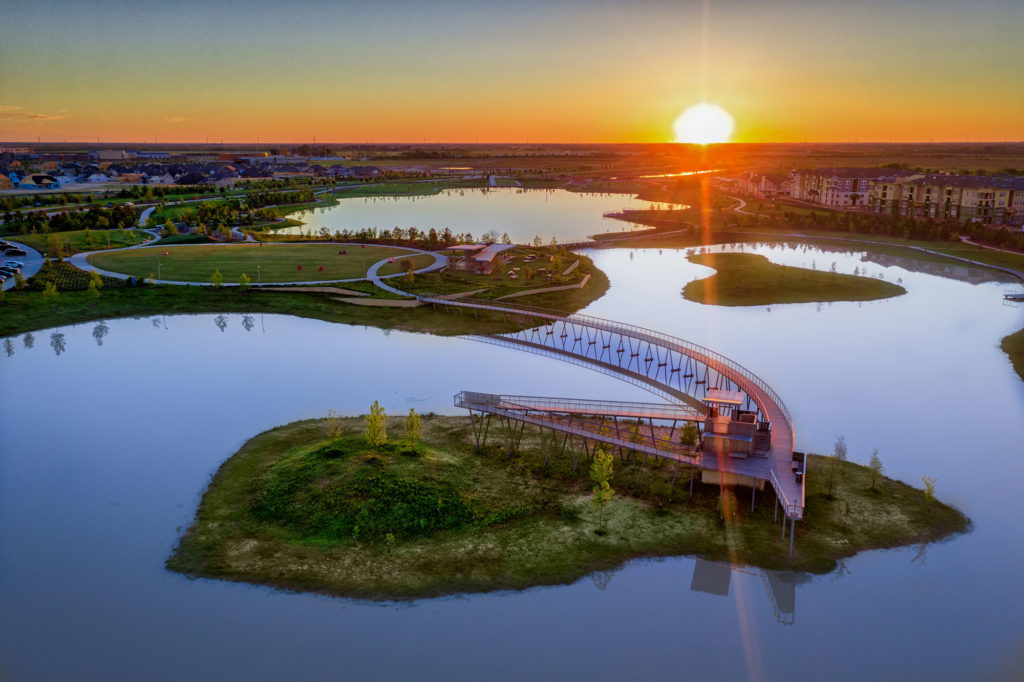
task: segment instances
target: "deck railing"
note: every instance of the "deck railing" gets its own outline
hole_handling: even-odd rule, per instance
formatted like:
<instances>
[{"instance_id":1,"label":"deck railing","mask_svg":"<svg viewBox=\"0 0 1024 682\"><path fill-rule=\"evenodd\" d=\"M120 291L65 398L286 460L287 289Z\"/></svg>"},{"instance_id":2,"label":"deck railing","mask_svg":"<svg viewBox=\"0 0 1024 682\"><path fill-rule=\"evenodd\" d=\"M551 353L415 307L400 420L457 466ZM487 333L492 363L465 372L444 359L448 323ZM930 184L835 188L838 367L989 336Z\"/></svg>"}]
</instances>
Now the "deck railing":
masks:
<instances>
[{"instance_id":1,"label":"deck railing","mask_svg":"<svg viewBox=\"0 0 1024 682\"><path fill-rule=\"evenodd\" d=\"M575 322L588 326L621 333L626 332L635 338L644 337L691 351L688 355L695 353L706 358L751 382L755 386L780 410L788 425L795 443L795 428L790 412L782 399L765 381L743 366L713 350L671 335L637 325L618 322L583 314L575 313L571 314L556 310L520 305L515 306L493 303L484 304L422 296L418 299L427 303L492 310L512 314L519 314L556 321Z\"/></svg>"}]
</instances>

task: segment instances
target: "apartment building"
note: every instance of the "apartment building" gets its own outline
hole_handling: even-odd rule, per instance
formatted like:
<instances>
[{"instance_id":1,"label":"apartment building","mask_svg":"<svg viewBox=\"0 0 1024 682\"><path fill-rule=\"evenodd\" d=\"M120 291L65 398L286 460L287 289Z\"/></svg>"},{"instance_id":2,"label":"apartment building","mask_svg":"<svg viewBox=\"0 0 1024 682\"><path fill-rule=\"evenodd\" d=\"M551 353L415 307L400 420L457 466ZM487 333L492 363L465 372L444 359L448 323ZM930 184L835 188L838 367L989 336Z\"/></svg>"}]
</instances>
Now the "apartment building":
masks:
<instances>
[{"instance_id":1,"label":"apartment building","mask_svg":"<svg viewBox=\"0 0 1024 682\"><path fill-rule=\"evenodd\" d=\"M919 219L929 218L940 221L954 220L998 225L1005 224L1021 224L1017 219L1024 219L1020 212L1024 207L1024 179L1005 176L965 176L941 174L917 174L900 178L887 178L872 184L869 195L869 206L872 211L886 214L907 216ZM1014 196L1016 192L1019 209L1014 213ZM1018 184L1022 188L1014 192Z\"/></svg>"},{"instance_id":2,"label":"apartment building","mask_svg":"<svg viewBox=\"0 0 1024 682\"><path fill-rule=\"evenodd\" d=\"M846 209L868 208L870 204L870 193L873 186L881 182L892 182L911 173L908 171L897 169L862 168L823 168L812 170L801 170L793 173L791 194L793 198L835 208Z\"/></svg>"},{"instance_id":3,"label":"apartment building","mask_svg":"<svg viewBox=\"0 0 1024 682\"><path fill-rule=\"evenodd\" d=\"M768 199L780 196L790 196L792 189L792 181L789 173L764 173L748 172L742 174L737 181L737 189L740 193Z\"/></svg>"}]
</instances>

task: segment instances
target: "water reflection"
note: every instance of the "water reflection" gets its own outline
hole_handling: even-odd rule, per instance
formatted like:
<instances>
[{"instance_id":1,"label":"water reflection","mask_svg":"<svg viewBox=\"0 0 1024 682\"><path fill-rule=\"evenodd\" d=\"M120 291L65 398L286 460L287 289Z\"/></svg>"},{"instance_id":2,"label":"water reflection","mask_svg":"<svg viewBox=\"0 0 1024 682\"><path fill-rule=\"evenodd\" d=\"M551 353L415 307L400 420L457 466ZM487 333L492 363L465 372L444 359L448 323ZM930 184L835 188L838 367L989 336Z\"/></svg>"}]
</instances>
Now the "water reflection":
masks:
<instances>
[{"instance_id":1,"label":"water reflection","mask_svg":"<svg viewBox=\"0 0 1024 682\"><path fill-rule=\"evenodd\" d=\"M255 320L253 316L249 315L243 315L241 324L245 331L250 332L254 328L255 324Z\"/></svg>"},{"instance_id":2,"label":"water reflection","mask_svg":"<svg viewBox=\"0 0 1024 682\"><path fill-rule=\"evenodd\" d=\"M23 338L23 344L26 349L32 349L34 346L34 337L32 333L26 333Z\"/></svg>"},{"instance_id":3,"label":"water reflection","mask_svg":"<svg viewBox=\"0 0 1024 682\"><path fill-rule=\"evenodd\" d=\"M64 352L66 351L66 345L65 334L60 332L55 332L50 335L50 346L58 357Z\"/></svg>"},{"instance_id":4,"label":"water reflection","mask_svg":"<svg viewBox=\"0 0 1024 682\"><path fill-rule=\"evenodd\" d=\"M227 327L227 323L228 319L226 315L221 314L214 317L214 323L217 328L223 333Z\"/></svg>"},{"instance_id":5,"label":"water reflection","mask_svg":"<svg viewBox=\"0 0 1024 682\"><path fill-rule=\"evenodd\" d=\"M109 332L109 326L103 321L101 321L93 328L92 333L93 338L96 340L97 346L102 346L104 338L106 337Z\"/></svg>"},{"instance_id":6,"label":"water reflection","mask_svg":"<svg viewBox=\"0 0 1024 682\"><path fill-rule=\"evenodd\" d=\"M725 597L729 595L733 572L760 578L771 607L778 622L784 625L791 625L795 623L795 610L796 586L801 583L810 581L809 577L790 571L775 571L706 560L697 558L694 563L694 569L690 587L691 591Z\"/></svg>"},{"instance_id":7,"label":"water reflection","mask_svg":"<svg viewBox=\"0 0 1024 682\"><path fill-rule=\"evenodd\" d=\"M10 338L6 338L4 341L4 349L7 356L10 357L14 355L14 349L13 344Z\"/></svg>"},{"instance_id":8,"label":"water reflection","mask_svg":"<svg viewBox=\"0 0 1024 682\"><path fill-rule=\"evenodd\" d=\"M939 276L945 278L975 284L990 282L1012 282L1017 280L1006 274L986 268L975 267L949 262L927 260L923 258L907 257L889 254L866 252L861 257L866 262L875 263L884 267L898 267L911 272L916 272Z\"/></svg>"}]
</instances>

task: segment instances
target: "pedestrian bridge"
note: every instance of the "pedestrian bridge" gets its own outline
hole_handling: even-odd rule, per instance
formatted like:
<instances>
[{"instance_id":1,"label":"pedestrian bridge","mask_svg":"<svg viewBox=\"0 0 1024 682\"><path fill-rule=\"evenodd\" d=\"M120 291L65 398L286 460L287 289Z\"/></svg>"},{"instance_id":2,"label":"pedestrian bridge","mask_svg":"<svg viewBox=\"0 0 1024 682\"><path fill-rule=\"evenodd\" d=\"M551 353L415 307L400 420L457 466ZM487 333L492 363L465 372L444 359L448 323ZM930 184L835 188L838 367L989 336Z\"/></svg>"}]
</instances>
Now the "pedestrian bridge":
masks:
<instances>
[{"instance_id":1,"label":"pedestrian bridge","mask_svg":"<svg viewBox=\"0 0 1024 682\"><path fill-rule=\"evenodd\" d=\"M519 324L519 331L496 335L471 337L486 342L551 356L600 371L640 387L664 399L669 405L638 403L614 403L462 392L456 399L456 405L518 422L542 425L567 433L572 429L591 431L584 436L589 440L619 445L669 459L694 464L702 469L717 472L723 481L753 479L770 485L784 511L784 519L803 519L805 494L802 457L794 458L795 429L790 413L777 393L753 372L710 349L658 331L586 315L563 313L548 309L419 296L420 302L458 314L495 315ZM673 420L702 422L708 416L709 402L724 394L737 397L736 409L756 414L756 436L765 444L746 457L703 451L686 452L680 447L664 442L662 430ZM648 420L639 448L636 435L622 443L606 431L583 423L582 415Z\"/></svg>"}]
</instances>

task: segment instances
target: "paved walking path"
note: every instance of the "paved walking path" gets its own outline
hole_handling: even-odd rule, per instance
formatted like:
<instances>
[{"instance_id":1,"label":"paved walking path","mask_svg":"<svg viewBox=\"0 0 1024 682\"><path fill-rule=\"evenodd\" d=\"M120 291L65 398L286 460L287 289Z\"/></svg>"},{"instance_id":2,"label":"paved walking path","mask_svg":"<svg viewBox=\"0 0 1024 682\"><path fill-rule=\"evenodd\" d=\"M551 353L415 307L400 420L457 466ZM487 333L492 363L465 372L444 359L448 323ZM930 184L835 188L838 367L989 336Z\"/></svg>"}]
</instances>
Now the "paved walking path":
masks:
<instances>
[{"instance_id":1,"label":"paved walking path","mask_svg":"<svg viewBox=\"0 0 1024 682\"><path fill-rule=\"evenodd\" d=\"M349 282L370 281L380 288L402 296L412 296L386 284L381 280L404 276L404 272L387 275L378 275L376 271L389 262L387 258L371 265L365 276L356 278L290 282L250 283L254 287L278 287L284 284L309 285L318 285ZM84 271L95 271L102 275L119 279L129 279L131 275L106 270L93 265L86 259L90 256L101 253L110 253L126 250L153 247L154 241L122 248L78 253L67 259L72 265ZM414 270L414 274L423 274L438 270L447 265L447 257L439 253L406 247L397 247L407 250L410 255L430 255L434 257L434 263L423 268ZM156 279L150 281L157 284L164 284L190 286L212 286L211 282L196 282ZM363 246L362 244L345 242L306 242L310 244L352 246ZM224 247L234 245L229 243L221 244L194 244L176 245L180 248L200 246L220 246ZM263 242L268 246L276 244L295 246L295 242ZM238 286L238 283L224 282L223 287ZM157 231L145 230L151 235ZM364 246L381 246L378 244L368 244Z\"/></svg>"},{"instance_id":2,"label":"paved walking path","mask_svg":"<svg viewBox=\"0 0 1024 682\"><path fill-rule=\"evenodd\" d=\"M397 273L393 275L382 276L378 275L379 268L388 263L389 259L384 259L370 266L366 277L377 286L386 291L405 297L414 296L387 284L382 281L383 278L392 278L405 275L402 273ZM440 253L425 251L419 251L419 253L431 255L435 258L434 263L418 270L414 270L414 274L426 273L442 269L448 264L448 257Z\"/></svg>"}]
</instances>

